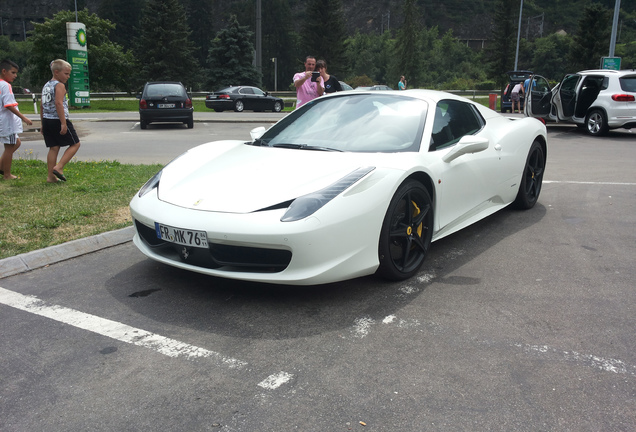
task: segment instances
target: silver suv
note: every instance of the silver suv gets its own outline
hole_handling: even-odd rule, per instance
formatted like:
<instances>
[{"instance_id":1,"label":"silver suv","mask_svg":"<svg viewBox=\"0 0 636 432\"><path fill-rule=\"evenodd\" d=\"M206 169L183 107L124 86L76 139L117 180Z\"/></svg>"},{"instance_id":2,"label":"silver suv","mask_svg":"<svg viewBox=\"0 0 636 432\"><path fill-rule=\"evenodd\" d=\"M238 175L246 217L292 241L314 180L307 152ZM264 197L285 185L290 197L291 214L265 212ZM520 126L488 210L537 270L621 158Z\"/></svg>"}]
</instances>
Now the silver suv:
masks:
<instances>
[{"instance_id":1,"label":"silver suv","mask_svg":"<svg viewBox=\"0 0 636 432\"><path fill-rule=\"evenodd\" d=\"M628 129L636 127L636 70L586 70L574 74L566 75L562 81L551 89L546 78L537 75L531 76L531 86L524 111L526 116L536 117L559 122L570 122L575 124L591 135L597 136L606 134L609 129L623 128Z\"/></svg>"}]
</instances>

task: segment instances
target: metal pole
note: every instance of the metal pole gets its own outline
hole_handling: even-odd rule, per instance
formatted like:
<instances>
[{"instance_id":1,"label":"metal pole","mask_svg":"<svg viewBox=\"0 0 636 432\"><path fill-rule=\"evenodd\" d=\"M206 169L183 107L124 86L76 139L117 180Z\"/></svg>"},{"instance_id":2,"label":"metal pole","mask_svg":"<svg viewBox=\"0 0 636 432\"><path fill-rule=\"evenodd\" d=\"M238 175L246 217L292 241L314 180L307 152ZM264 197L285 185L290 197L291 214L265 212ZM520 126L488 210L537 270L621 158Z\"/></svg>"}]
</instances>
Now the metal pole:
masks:
<instances>
[{"instance_id":1,"label":"metal pole","mask_svg":"<svg viewBox=\"0 0 636 432\"><path fill-rule=\"evenodd\" d=\"M620 0L616 0L615 5L615 9L613 18L613 22L611 36L610 44L609 57L614 57L615 51L616 40L618 21L619 17L620 5Z\"/></svg>"},{"instance_id":2,"label":"metal pole","mask_svg":"<svg viewBox=\"0 0 636 432\"><path fill-rule=\"evenodd\" d=\"M256 56L255 61L257 70L262 74L262 43L261 20L261 0L257 0L256 3Z\"/></svg>"},{"instance_id":3,"label":"metal pole","mask_svg":"<svg viewBox=\"0 0 636 432\"><path fill-rule=\"evenodd\" d=\"M272 58L272 62L274 62L275 73L274 77L275 89L274 91L277 92L277 58L275 57L276 58Z\"/></svg>"},{"instance_id":4,"label":"metal pole","mask_svg":"<svg viewBox=\"0 0 636 432\"><path fill-rule=\"evenodd\" d=\"M519 19L518 26L518 33L517 37L516 54L515 59L514 70L517 70L518 64L519 49L520 37L521 28L522 18L523 0L521 0L520 5Z\"/></svg>"},{"instance_id":5,"label":"metal pole","mask_svg":"<svg viewBox=\"0 0 636 432\"><path fill-rule=\"evenodd\" d=\"M74 1L75 6L75 10L76 22L78 22L78 18L77 5L77 0Z\"/></svg>"}]
</instances>

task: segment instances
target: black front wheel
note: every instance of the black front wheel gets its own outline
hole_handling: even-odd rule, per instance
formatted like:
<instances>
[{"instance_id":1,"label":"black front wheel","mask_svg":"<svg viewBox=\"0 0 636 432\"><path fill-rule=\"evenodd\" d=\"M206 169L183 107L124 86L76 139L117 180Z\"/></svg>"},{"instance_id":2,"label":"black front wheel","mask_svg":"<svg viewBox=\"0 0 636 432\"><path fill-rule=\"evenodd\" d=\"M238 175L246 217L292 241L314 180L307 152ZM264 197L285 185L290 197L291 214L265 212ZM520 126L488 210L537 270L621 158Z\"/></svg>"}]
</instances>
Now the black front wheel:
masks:
<instances>
[{"instance_id":1,"label":"black front wheel","mask_svg":"<svg viewBox=\"0 0 636 432\"><path fill-rule=\"evenodd\" d=\"M529 152L522 176L517 196L513 204L516 208L523 209L530 209L536 204L542 187L542 183L545 166L545 157L543 149L541 145L538 141L534 141Z\"/></svg>"},{"instance_id":2,"label":"black front wheel","mask_svg":"<svg viewBox=\"0 0 636 432\"><path fill-rule=\"evenodd\" d=\"M380 265L377 273L388 280L404 280L410 278L418 272L427 254L432 239L434 215L432 201L428 192L422 184L414 180L408 180L399 187L389 206L382 226L379 243L379 257Z\"/></svg>"},{"instance_id":3,"label":"black front wheel","mask_svg":"<svg viewBox=\"0 0 636 432\"><path fill-rule=\"evenodd\" d=\"M278 112L282 111L282 103L280 101L276 101L274 104L273 108L273 112Z\"/></svg>"}]
</instances>

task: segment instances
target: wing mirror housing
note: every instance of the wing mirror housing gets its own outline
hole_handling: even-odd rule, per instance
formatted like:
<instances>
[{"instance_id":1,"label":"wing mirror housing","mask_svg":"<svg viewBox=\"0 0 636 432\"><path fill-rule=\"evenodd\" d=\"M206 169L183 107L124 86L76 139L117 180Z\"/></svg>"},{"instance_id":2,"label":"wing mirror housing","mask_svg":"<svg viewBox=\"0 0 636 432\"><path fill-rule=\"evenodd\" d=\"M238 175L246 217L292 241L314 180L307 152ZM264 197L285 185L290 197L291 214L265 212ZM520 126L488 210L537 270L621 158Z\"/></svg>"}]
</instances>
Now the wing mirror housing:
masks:
<instances>
[{"instance_id":1,"label":"wing mirror housing","mask_svg":"<svg viewBox=\"0 0 636 432\"><path fill-rule=\"evenodd\" d=\"M250 135L253 141L260 138L266 132L266 128L262 126L253 129L250 131Z\"/></svg>"},{"instance_id":2,"label":"wing mirror housing","mask_svg":"<svg viewBox=\"0 0 636 432\"><path fill-rule=\"evenodd\" d=\"M449 163L453 160L465 154L470 154L480 152L486 150L489 145L489 140L485 138L479 137L472 135L468 135L461 138L457 144L451 148L451 149L442 159L444 162Z\"/></svg>"}]
</instances>

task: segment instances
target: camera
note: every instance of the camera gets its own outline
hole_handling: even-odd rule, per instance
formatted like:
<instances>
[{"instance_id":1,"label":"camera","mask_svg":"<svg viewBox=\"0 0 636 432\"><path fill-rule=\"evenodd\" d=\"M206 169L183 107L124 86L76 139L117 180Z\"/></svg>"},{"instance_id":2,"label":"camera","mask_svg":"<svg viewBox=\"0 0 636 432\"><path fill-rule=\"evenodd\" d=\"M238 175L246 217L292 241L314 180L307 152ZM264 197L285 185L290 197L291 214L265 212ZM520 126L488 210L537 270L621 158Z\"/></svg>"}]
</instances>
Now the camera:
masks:
<instances>
[{"instance_id":1,"label":"camera","mask_svg":"<svg viewBox=\"0 0 636 432\"><path fill-rule=\"evenodd\" d=\"M320 77L320 72L318 71L313 71L312 73L311 82L317 82L319 75Z\"/></svg>"}]
</instances>

